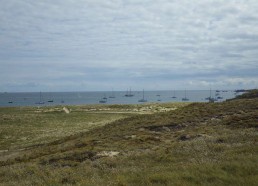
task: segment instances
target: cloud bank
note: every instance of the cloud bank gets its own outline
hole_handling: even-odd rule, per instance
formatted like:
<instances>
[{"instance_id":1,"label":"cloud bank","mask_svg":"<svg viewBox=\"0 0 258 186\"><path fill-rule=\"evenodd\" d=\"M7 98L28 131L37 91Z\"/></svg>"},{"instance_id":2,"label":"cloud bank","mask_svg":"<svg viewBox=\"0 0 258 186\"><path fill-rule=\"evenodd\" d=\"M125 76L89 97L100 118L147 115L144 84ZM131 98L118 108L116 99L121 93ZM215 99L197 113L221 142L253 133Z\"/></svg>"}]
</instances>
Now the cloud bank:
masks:
<instances>
[{"instance_id":1,"label":"cloud bank","mask_svg":"<svg viewBox=\"0 0 258 186\"><path fill-rule=\"evenodd\" d=\"M22 0L0 1L0 91L37 91L110 90L112 86L117 90L125 90L130 86L136 89L209 89L210 86L223 89L246 88L258 88L258 2L254 0L191 0L162 0L158 1L136 0L80 0L74 1L70 0L42 1Z\"/></svg>"}]
</instances>

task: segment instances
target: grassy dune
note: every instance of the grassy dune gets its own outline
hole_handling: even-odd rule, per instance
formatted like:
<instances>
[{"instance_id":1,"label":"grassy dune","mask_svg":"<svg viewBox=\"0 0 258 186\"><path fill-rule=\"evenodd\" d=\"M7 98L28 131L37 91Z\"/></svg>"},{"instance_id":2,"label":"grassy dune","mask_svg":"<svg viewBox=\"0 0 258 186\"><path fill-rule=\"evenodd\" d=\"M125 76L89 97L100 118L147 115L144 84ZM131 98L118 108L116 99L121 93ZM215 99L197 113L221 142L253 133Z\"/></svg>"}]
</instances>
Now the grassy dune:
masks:
<instances>
[{"instance_id":1,"label":"grassy dune","mask_svg":"<svg viewBox=\"0 0 258 186\"><path fill-rule=\"evenodd\" d=\"M35 145L42 144L56 140L72 135L85 132L97 127L99 127L117 120L139 114L151 114L157 112L163 112L179 108L188 104L189 103L176 103L170 104L165 103L161 104L152 104L130 105L97 105L71 106L67 107L71 112L67 115L61 106L51 107L30 107L0 108L0 151L12 150L29 147Z\"/></svg>"},{"instance_id":2,"label":"grassy dune","mask_svg":"<svg viewBox=\"0 0 258 186\"><path fill-rule=\"evenodd\" d=\"M59 138L55 140L45 142L22 151L2 154L2 158L0 170L0 184L7 185L124 185L257 185L258 175L258 148L257 144L258 108L258 98L254 96L247 99L237 99L221 103L195 103L173 110L174 106L147 105L142 108L135 106L127 106L132 108L118 106L108 107L100 111L103 115L103 121L107 113L112 114L121 114L119 119L111 123L90 130ZM95 108L78 108L78 116L70 119L75 123L82 122L85 112L96 112Z\"/></svg>"},{"instance_id":3,"label":"grassy dune","mask_svg":"<svg viewBox=\"0 0 258 186\"><path fill-rule=\"evenodd\" d=\"M48 142L76 133L80 132L84 132L96 127L102 126L107 123L126 117L130 116L130 114L120 114L112 113L108 114L90 113L85 114L81 111L73 111L68 115L59 108L55 109L49 108L42 108L38 109L34 108L9 108L7 109L0 109L1 116L0 123L1 132L0 133L0 150L20 148L40 143L44 143Z\"/></svg>"}]
</instances>

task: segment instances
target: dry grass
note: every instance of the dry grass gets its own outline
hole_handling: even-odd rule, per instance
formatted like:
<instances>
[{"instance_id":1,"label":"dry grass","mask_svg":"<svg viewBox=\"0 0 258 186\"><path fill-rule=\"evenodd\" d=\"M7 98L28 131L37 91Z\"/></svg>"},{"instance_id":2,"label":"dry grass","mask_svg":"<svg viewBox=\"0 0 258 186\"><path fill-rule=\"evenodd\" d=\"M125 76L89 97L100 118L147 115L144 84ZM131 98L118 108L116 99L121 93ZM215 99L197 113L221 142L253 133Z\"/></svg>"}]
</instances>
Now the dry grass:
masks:
<instances>
[{"instance_id":1,"label":"dry grass","mask_svg":"<svg viewBox=\"0 0 258 186\"><path fill-rule=\"evenodd\" d=\"M67 107L71 110L71 114L66 114L60 106L52 107L27 107L5 108L0 108L0 152L11 150L19 149L39 144L43 144L72 135L85 132L93 129L97 127L100 127L117 120L139 114L148 114L156 112L162 112L182 107L189 103L167 103L165 104L152 104L130 105L94 105L72 106Z\"/></svg>"},{"instance_id":2,"label":"dry grass","mask_svg":"<svg viewBox=\"0 0 258 186\"><path fill-rule=\"evenodd\" d=\"M2 161L0 171L1 183L5 185L120 185L257 185L258 175L257 121L258 113L258 98L235 100L226 102L209 104L205 103L196 103L168 112L148 114L133 114L103 126L84 132L65 137L50 143L45 143L40 146L31 148L10 157L6 161ZM131 113L136 106L123 107L114 105L113 108L105 108L105 113L116 110L127 109ZM115 156L111 157L102 155L112 151L120 152ZM86 108L77 111L79 118ZM81 118L75 121L80 122Z\"/></svg>"},{"instance_id":3,"label":"dry grass","mask_svg":"<svg viewBox=\"0 0 258 186\"><path fill-rule=\"evenodd\" d=\"M49 142L67 136L80 132L85 132L94 128L102 126L106 124L122 118L130 116L130 114L120 114L112 113L108 114L94 113L87 113L78 111L67 114L61 110L45 108L16 108L14 109L8 108L8 110L1 108L0 111L0 150L22 148L36 144Z\"/></svg>"}]
</instances>

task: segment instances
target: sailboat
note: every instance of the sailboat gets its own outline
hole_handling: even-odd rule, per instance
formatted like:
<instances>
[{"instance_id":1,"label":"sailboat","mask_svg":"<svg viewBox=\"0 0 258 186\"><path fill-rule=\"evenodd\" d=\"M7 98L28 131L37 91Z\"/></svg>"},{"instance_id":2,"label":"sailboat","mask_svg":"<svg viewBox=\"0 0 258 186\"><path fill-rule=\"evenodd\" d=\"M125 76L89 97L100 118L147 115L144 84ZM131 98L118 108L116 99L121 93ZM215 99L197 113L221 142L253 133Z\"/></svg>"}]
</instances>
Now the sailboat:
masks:
<instances>
[{"instance_id":1,"label":"sailboat","mask_svg":"<svg viewBox=\"0 0 258 186\"><path fill-rule=\"evenodd\" d=\"M42 101L42 93L40 91L40 98L39 102L36 102L36 104L44 104L46 102Z\"/></svg>"},{"instance_id":2,"label":"sailboat","mask_svg":"<svg viewBox=\"0 0 258 186\"><path fill-rule=\"evenodd\" d=\"M215 100L213 101L216 101L220 99L223 99L222 95L221 97L220 95L216 90L215 99L214 97Z\"/></svg>"},{"instance_id":3,"label":"sailboat","mask_svg":"<svg viewBox=\"0 0 258 186\"><path fill-rule=\"evenodd\" d=\"M104 97L100 100L99 99L99 103L106 103L107 102L107 98L105 94L104 93Z\"/></svg>"},{"instance_id":4,"label":"sailboat","mask_svg":"<svg viewBox=\"0 0 258 186\"><path fill-rule=\"evenodd\" d=\"M175 95L175 90L172 98L177 98Z\"/></svg>"},{"instance_id":5,"label":"sailboat","mask_svg":"<svg viewBox=\"0 0 258 186\"><path fill-rule=\"evenodd\" d=\"M101 99L106 100L107 100L106 94L105 93L103 98Z\"/></svg>"},{"instance_id":6,"label":"sailboat","mask_svg":"<svg viewBox=\"0 0 258 186\"><path fill-rule=\"evenodd\" d=\"M181 99L183 100L181 101L189 101L189 100L186 96L186 89L185 92L185 97Z\"/></svg>"},{"instance_id":7,"label":"sailboat","mask_svg":"<svg viewBox=\"0 0 258 186\"><path fill-rule=\"evenodd\" d=\"M50 100L49 98L48 102L54 102L53 99L51 99L51 93L49 93L49 96Z\"/></svg>"},{"instance_id":8,"label":"sailboat","mask_svg":"<svg viewBox=\"0 0 258 186\"><path fill-rule=\"evenodd\" d=\"M215 102L216 101L218 100L212 97L212 91L210 87L210 96L206 98L205 99L209 101L211 103Z\"/></svg>"},{"instance_id":9,"label":"sailboat","mask_svg":"<svg viewBox=\"0 0 258 186\"><path fill-rule=\"evenodd\" d=\"M10 104L14 102L11 100L8 101L9 105ZM6 95L6 92L5 93Z\"/></svg>"},{"instance_id":10,"label":"sailboat","mask_svg":"<svg viewBox=\"0 0 258 186\"><path fill-rule=\"evenodd\" d=\"M160 96L160 94L155 95L159 97L157 100L157 101L161 101Z\"/></svg>"},{"instance_id":11,"label":"sailboat","mask_svg":"<svg viewBox=\"0 0 258 186\"><path fill-rule=\"evenodd\" d=\"M100 103L106 103L108 101L102 98L99 102Z\"/></svg>"},{"instance_id":12,"label":"sailboat","mask_svg":"<svg viewBox=\"0 0 258 186\"><path fill-rule=\"evenodd\" d=\"M127 91L125 95L125 97L133 97L134 96L131 91L131 87L129 93L127 89Z\"/></svg>"},{"instance_id":13,"label":"sailboat","mask_svg":"<svg viewBox=\"0 0 258 186\"><path fill-rule=\"evenodd\" d=\"M112 95L108 97L111 98L115 98L114 92L112 87Z\"/></svg>"},{"instance_id":14,"label":"sailboat","mask_svg":"<svg viewBox=\"0 0 258 186\"><path fill-rule=\"evenodd\" d=\"M143 98L137 101L140 102L147 102L146 98L145 100L144 97L144 88L143 91Z\"/></svg>"}]
</instances>

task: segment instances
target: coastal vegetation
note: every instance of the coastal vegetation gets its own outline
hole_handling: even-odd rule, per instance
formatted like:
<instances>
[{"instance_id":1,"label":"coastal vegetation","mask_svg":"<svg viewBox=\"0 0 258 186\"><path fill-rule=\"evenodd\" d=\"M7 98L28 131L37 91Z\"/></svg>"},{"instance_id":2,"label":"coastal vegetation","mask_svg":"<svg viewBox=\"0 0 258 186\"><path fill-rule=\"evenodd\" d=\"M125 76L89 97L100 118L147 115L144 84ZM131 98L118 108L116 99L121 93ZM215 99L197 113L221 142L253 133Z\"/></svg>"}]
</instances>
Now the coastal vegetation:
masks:
<instances>
[{"instance_id":1,"label":"coastal vegetation","mask_svg":"<svg viewBox=\"0 0 258 186\"><path fill-rule=\"evenodd\" d=\"M70 107L71 112L67 114L60 108L49 107L35 108L0 108L1 120L1 126L0 184L5 185L217 185L257 185L258 175L258 138L257 134L258 122L258 103L257 90L253 90L251 93L247 93L236 99L217 103L178 103L133 105L77 106Z\"/></svg>"},{"instance_id":2,"label":"coastal vegetation","mask_svg":"<svg viewBox=\"0 0 258 186\"><path fill-rule=\"evenodd\" d=\"M257 89L252 89L254 90L249 90L247 94L242 94L237 96L236 99L251 99L255 97L258 97L258 93Z\"/></svg>"}]
</instances>

